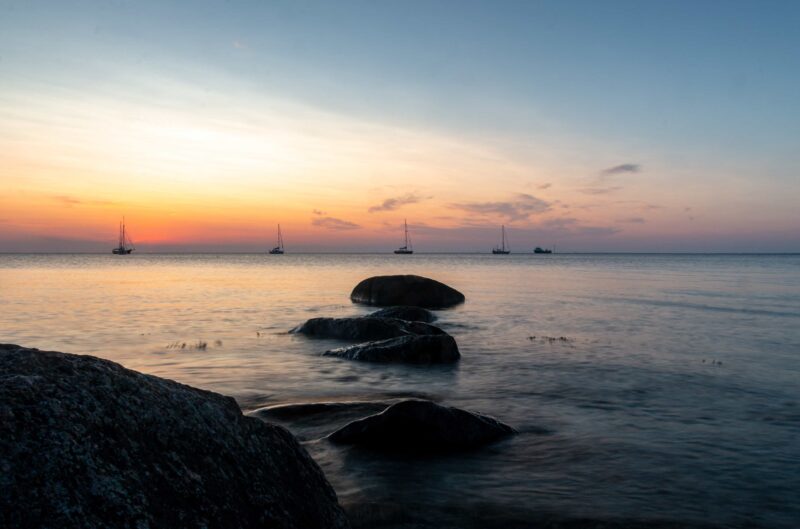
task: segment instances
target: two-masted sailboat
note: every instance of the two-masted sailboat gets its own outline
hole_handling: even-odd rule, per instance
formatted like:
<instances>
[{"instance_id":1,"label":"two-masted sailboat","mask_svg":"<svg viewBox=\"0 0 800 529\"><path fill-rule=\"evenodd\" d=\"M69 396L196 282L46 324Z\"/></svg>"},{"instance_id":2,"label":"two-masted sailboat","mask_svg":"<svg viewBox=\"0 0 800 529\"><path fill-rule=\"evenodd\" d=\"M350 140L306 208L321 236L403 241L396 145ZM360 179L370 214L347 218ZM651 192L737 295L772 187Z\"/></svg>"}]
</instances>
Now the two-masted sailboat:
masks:
<instances>
[{"instance_id":1,"label":"two-masted sailboat","mask_svg":"<svg viewBox=\"0 0 800 529\"><path fill-rule=\"evenodd\" d=\"M284 254L284 244L281 231L280 224L278 224L277 239L277 245L270 250L269 249L269 254L273 254L276 255L280 254Z\"/></svg>"},{"instance_id":2,"label":"two-masted sailboat","mask_svg":"<svg viewBox=\"0 0 800 529\"><path fill-rule=\"evenodd\" d=\"M495 246L492 250L492 254L510 254L510 249L507 245L504 224L501 228L501 246Z\"/></svg>"},{"instance_id":3,"label":"two-masted sailboat","mask_svg":"<svg viewBox=\"0 0 800 529\"><path fill-rule=\"evenodd\" d=\"M413 254L413 249L410 241L407 223L407 220L404 220L404 245L394 251L395 254Z\"/></svg>"},{"instance_id":4,"label":"two-masted sailboat","mask_svg":"<svg viewBox=\"0 0 800 529\"><path fill-rule=\"evenodd\" d=\"M127 255L132 253L135 249L135 248L126 231L124 216L123 219L120 223L119 228L119 232L118 243L117 247L112 249L112 254L119 255Z\"/></svg>"}]
</instances>

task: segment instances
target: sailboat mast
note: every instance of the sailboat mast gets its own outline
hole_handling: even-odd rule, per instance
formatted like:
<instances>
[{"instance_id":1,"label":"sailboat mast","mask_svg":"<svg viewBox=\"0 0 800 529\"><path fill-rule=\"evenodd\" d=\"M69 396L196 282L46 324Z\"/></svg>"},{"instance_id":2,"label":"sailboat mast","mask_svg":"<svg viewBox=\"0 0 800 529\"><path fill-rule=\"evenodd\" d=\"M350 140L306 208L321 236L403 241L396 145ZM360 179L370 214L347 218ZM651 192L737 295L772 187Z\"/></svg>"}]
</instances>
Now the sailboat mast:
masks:
<instances>
[{"instance_id":1,"label":"sailboat mast","mask_svg":"<svg viewBox=\"0 0 800 529\"><path fill-rule=\"evenodd\" d=\"M506 242L504 225L502 225L501 228L501 240L502 250L505 251L506 249Z\"/></svg>"},{"instance_id":2,"label":"sailboat mast","mask_svg":"<svg viewBox=\"0 0 800 529\"><path fill-rule=\"evenodd\" d=\"M409 246L408 230L407 223L407 219L404 219L404 223L405 243L405 247L408 248Z\"/></svg>"},{"instance_id":3,"label":"sailboat mast","mask_svg":"<svg viewBox=\"0 0 800 529\"><path fill-rule=\"evenodd\" d=\"M280 249L283 249L284 246L282 236L280 224L278 224L278 245Z\"/></svg>"}]
</instances>

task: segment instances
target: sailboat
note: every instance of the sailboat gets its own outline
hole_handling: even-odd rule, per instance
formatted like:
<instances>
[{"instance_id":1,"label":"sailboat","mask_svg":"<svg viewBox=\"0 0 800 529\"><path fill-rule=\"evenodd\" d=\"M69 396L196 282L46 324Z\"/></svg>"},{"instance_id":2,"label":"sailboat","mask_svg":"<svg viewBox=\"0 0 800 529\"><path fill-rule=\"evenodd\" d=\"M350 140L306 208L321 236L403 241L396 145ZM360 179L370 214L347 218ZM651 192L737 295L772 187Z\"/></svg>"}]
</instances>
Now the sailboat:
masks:
<instances>
[{"instance_id":1,"label":"sailboat","mask_svg":"<svg viewBox=\"0 0 800 529\"><path fill-rule=\"evenodd\" d=\"M408 231L407 220L404 220L404 236L405 234L404 242L404 246L401 247L393 251L396 254L413 254L413 249L410 242Z\"/></svg>"},{"instance_id":2,"label":"sailboat","mask_svg":"<svg viewBox=\"0 0 800 529\"><path fill-rule=\"evenodd\" d=\"M284 254L284 245L281 231L280 224L278 224L277 241L277 246L269 250L269 254Z\"/></svg>"},{"instance_id":3,"label":"sailboat","mask_svg":"<svg viewBox=\"0 0 800 529\"><path fill-rule=\"evenodd\" d=\"M119 229L119 233L118 246L112 249L112 254L119 255L126 255L130 254L135 248L132 242L126 232L124 217L120 224Z\"/></svg>"},{"instance_id":4,"label":"sailboat","mask_svg":"<svg viewBox=\"0 0 800 529\"><path fill-rule=\"evenodd\" d=\"M507 247L506 238L504 224L501 228L501 246L499 247L495 246L492 250L492 254L509 254L511 249Z\"/></svg>"}]
</instances>

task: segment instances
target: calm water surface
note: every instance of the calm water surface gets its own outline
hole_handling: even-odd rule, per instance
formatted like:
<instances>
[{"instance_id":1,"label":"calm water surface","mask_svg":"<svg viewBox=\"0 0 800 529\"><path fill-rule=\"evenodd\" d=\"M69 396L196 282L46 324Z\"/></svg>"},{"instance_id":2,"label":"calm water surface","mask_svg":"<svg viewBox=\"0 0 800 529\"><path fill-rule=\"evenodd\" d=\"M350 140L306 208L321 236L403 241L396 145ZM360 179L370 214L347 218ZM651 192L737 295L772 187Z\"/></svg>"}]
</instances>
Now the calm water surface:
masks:
<instances>
[{"instance_id":1,"label":"calm water surface","mask_svg":"<svg viewBox=\"0 0 800 529\"><path fill-rule=\"evenodd\" d=\"M528 526L529 520L576 518L742 527L800 528L800 256L540 255L288 255L280 256L248 255L56 255L44 256L0 255L0 340L34 347L101 356L138 370L234 396L246 411L277 403L341 400L382 400L416 395L496 416L520 430L519 436L473 453L420 460L390 458L357 450L333 448L319 439L340 423L300 422L289 425L323 467L343 503L357 520L425 521L433 526ZM289 335L285 331L311 317L367 314L368 309L349 303L351 287L370 274L415 273L440 279L466 293L467 304L441 313L438 324L456 337L463 356L459 366L442 368L372 365L322 357L318 353L341 343Z\"/></svg>"}]
</instances>

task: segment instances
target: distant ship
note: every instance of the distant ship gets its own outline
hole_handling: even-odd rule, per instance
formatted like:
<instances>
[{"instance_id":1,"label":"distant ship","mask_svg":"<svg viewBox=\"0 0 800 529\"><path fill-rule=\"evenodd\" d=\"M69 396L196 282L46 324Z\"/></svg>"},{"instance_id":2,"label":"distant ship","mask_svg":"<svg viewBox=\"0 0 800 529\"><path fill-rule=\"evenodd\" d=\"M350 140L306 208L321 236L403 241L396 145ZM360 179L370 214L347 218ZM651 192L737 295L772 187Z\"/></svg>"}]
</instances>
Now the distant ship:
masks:
<instances>
[{"instance_id":1,"label":"distant ship","mask_svg":"<svg viewBox=\"0 0 800 529\"><path fill-rule=\"evenodd\" d=\"M548 249L544 249L540 247L536 247L533 252L536 254L552 254L553 252L552 250Z\"/></svg>"},{"instance_id":2,"label":"distant ship","mask_svg":"<svg viewBox=\"0 0 800 529\"><path fill-rule=\"evenodd\" d=\"M277 239L277 246L269 250L269 254L273 254L276 255L285 253L284 248L284 244L281 231L280 224L278 224Z\"/></svg>"},{"instance_id":3,"label":"distant ship","mask_svg":"<svg viewBox=\"0 0 800 529\"><path fill-rule=\"evenodd\" d=\"M504 224L501 228L501 246L497 247L496 245L492 250L492 254L510 254L510 248L507 248L505 231Z\"/></svg>"},{"instance_id":4,"label":"distant ship","mask_svg":"<svg viewBox=\"0 0 800 529\"><path fill-rule=\"evenodd\" d=\"M133 253L131 252L136 249L126 233L125 221L123 216L123 220L120 222L119 231L119 235L118 246L112 249L112 254L119 255L127 255Z\"/></svg>"},{"instance_id":5,"label":"distant ship","mask_svg":"<svg viewBox=\"0 0 800 529\"><path fill-rule=\"evenodd\" d=\"M404 222L404 233L405 237L403 246L393 251L396 254L413 254L413 249L411 245L409 236L408 232L407 221L406 219Z\"/></svg>"}]
</instances>

